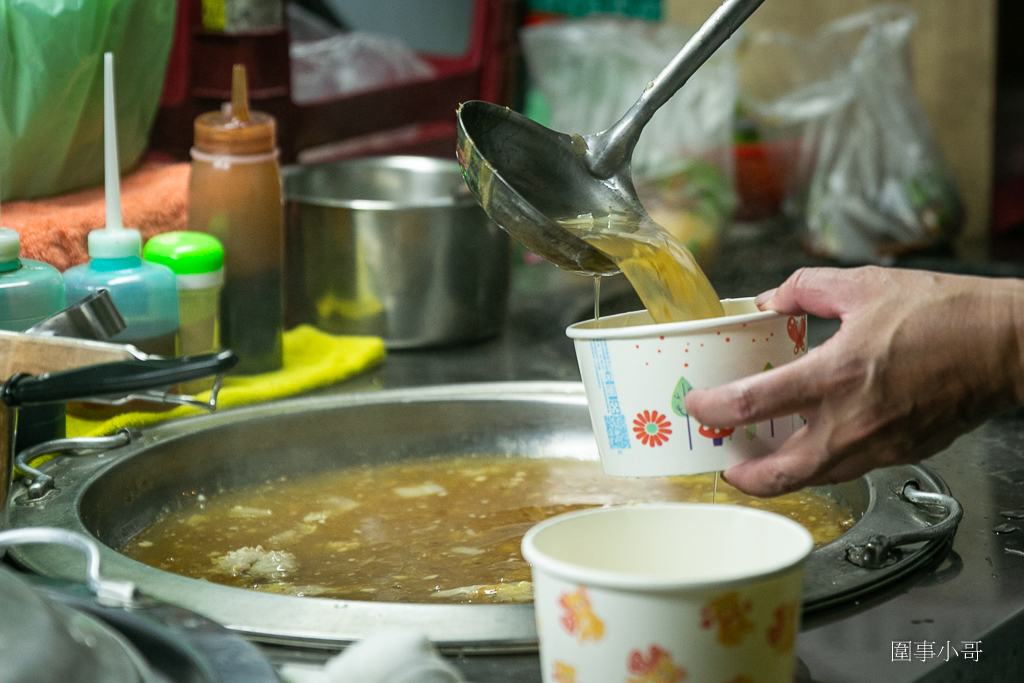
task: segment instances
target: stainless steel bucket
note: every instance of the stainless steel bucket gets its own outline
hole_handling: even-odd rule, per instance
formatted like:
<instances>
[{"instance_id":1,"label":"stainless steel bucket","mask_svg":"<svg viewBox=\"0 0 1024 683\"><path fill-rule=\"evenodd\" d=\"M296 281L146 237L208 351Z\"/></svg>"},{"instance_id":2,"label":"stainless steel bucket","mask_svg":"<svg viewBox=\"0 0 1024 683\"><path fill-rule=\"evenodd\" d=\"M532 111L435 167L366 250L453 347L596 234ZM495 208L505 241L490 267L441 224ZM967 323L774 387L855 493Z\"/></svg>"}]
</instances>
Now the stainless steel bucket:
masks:
<instances>
[{"instance_id":1,"label":"stainless steel bucket","mask_svg":"<svg viewBox=\"0 0 1024 683\"><path fill-rule=\"evenodd\" d=\"M311 323L326 331L343 334L371 334L381 336L391 349L428 347L475 341L497 335L504 321L510 280L510 238L488 219L466 188L457 161L424 157L396 156L346 160L333 163L285 168L284 182L287 201L286 272L287 314L290 324Z\"/></svg>"}]
</instances>

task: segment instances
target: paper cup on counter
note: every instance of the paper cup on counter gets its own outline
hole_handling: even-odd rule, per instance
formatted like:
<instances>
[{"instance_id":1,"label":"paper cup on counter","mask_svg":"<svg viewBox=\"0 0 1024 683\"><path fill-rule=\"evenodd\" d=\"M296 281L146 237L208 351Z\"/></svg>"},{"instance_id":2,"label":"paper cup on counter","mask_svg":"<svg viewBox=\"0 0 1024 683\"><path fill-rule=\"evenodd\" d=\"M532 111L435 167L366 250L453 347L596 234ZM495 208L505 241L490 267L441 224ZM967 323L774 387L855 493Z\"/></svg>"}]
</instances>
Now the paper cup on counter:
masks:
<instances>
[{"instance_id":1,"label":"paper cup on counter","mask_svg":"<svg viewBox=\"0 0 1024 683\"><path fill-rule=\"evenodd\" d=\"M712 387L770 369L797 358L806 352L806 317L759 311L751 299L722 300L725 317L679 323L655 324L645 310L600 319L600 328L592 320L568 327L567 334L573 338L603 468L606 474L618 476L672 476L724 470L742 461L774 452L805 420L798 414L732 429L710 429L687 414L684 398L691 389Z\"/></svg>"},{"instance_id":2,"label":"paper cup on counter","mask_svg":"<svg viewBox=\"0 0 1024 683\"><path fill-rule=\"evenodd\" d=\"M533 527L524 537L521 551L532 567L535 605L543 679L547 683L700 681L723 683L793 683L795 637L799 629L803 564L813 547L812 537L800 524L778 514L737 506L669 503L585 510L554 517Z\"/></svg>"}]
</instances>

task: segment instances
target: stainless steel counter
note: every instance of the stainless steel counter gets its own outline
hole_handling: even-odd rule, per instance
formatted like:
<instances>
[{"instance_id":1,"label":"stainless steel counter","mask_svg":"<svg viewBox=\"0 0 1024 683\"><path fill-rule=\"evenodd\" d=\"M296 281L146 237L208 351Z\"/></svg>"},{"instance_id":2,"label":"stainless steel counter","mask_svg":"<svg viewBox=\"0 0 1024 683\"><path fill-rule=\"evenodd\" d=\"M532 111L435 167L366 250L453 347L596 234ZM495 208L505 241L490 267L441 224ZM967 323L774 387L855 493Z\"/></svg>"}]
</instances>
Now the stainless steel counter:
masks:
<instances>
[{"instance_id":1,"label":"stainless steel counter","mask_svg":"<svg viewBox=\"0 0 1024 683\"><path fill-rule=\"evenodd\" d=\"M797 679L814 683L846 683L978 681L988 683L1024 681L1024 523L1000 518L999 512L1024 507L1024 413L1023 409L991 421L927 462L944 478L966 511L951 551L939 565L867 601L825 615L806 624L798 642L798 654L808 670ZM593 295L590 282L549 270L542 264L518 276L508 322L501 336L485 343L457 348L391 353L381 367L330 390L344 391L463 382L515 380L579 380L572 344L563 334L567 324L592 316ZM722 296L750 296L777 284L802 265L829 265L802 255L792 234L784 231L736 229L727 236L719 262L708 271L713 283ZM471 681L540 681L540 673L535 655L456 659ZM1010 265L969 266L938 256L915 259L900 265L997 276L1024 276L1024 269ZM602 305L606 313L634 310L640 305L626 283L613 277L603 284ZM810 344L819 344L837 329L835 322L811 320ZM909 661L894 661L896 642L909 643ZM980 642L977 659L965 659L964 641ZM998 536L992 528L1008 521L1022 530ZM951 656L947 643L958 653Z\"/></svg>"}]
</instances>

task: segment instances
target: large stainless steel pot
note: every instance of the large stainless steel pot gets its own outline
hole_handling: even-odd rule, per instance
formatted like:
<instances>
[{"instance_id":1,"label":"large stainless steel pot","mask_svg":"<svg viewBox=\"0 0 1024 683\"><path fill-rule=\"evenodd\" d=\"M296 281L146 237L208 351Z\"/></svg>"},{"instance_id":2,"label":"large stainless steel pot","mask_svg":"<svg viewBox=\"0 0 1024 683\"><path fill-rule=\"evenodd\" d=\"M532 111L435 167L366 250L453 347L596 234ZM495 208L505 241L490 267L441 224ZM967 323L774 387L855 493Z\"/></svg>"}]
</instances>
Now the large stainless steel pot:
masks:
<instances>
[{"instance_id":1,"label":"large stainless steel pot","mask_svg":"<svg viewBox=\"0 0 1024 683\"><path fill-rule=\"evenodd\" d=\"M309 322L329 332L382 336L389 348L416 348L474 341L497 335L504 321L510 277L510 238L490 221L467 190L458 164L453 160L403 156L346 160L325 164L289 167L283 172L287 200L286 287L290 323Z\"/></svg>"},{"instance_id":2,"label":"large stainless steel pot","mask_svg":"<svg viewBox=\"0 0 1024 683\"><path fill-rule=\"evenodd\" d=\"M57 480L57 491L33 502L24 484L16 486L4 517L13 527L45 525L89 533L101 541L106 576L133 581L143 592L195 611L264 642L331 648L388 625L421 629L442 646L467 650L504 651L537 647L532 605L447 605L397 604L291 597L249 591L181 577L133 561L114 551L167 511L188 503L197 496L262 482L285 475L294 476L345 466L443 454L506 453L532 456L597 459L597 452L582 386L575 383L512 383L452 386L306 398L212 415L146 429L139 439L100 458L82 457L53 461L44 469ZM957 505L940 479L924 467L910 466L878 471L853 482L821 489L824 493L852 506L859 522L841 538L813 552L806 569L805 610L819 610L859 597L920 567L946 548L958 520ZM49 577L80 576L79 559L59 548L27 546L11 551L20 562ZM886 552L901 539L914 544Z\"/></svg>"}]
</instances>

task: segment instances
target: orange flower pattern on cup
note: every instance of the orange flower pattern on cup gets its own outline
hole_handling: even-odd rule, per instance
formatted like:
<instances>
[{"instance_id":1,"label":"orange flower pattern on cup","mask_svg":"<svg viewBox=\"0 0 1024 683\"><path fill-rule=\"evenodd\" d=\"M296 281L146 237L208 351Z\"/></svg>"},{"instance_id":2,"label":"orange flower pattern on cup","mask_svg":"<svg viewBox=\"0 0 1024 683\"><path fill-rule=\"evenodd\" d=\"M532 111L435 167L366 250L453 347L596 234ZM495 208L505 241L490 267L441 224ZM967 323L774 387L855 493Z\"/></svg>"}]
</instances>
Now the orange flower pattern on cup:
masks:
<instances>
[{"instance_id":1,"label":"orange flower pattern on cup","mask_svg":"<svg viewBox=\"0 0 1024 683\"><path fill-rule=\"evenodd\" d=\"M594 613L585 588L581 585L575 592L562 594L558 601L563 611L560 621L565 630L580 643L588 641L598 642L604 637L605 629L604 623Z\"/></svg>"},{"instance_id":2,"label":"orange flower pattern on cup","mask_svg":"<svg viewBox=\"0 0 1024 683\"><path fill-rule=\"evenodd\" d=\"M794 600L781 605L774 610L772 624L767 631L767 641L770 647L783 654L790 653L795 643L798 605Z\"/></svg>"},{"instance_id":3,"label":"orange flower pattern on cup","mask_svg":"<svg viewBox=\"0 0 1024 683\"><path fill-rule=\"evenodd\" d=\"M754 629L754 624L745 616L753 610L752 601L741 601L738 592L733 591L711 599L701 610L701 628L707 630L717 625L718 629L717 639L724 647L731 647L739 645L745 635Z\"/></svg>"},{"instance_id":4,"label":"orange flower pattern on cup","mask_svg":"<svg viewBox=\"0 0 1024 683\"><path fill-rule=\"evenodd\" d=\"M627 683L680 683L688 678L688 673L686 669L675 664L672 660L671 653L657 645L651 645L646 656L641 650L632 650L626 667L631 675L627 679Z\"/></svg>"},{"instance_id":5,"label":"orange flower pattern on cup","mask_svg":"<svg viewBox=\"0 0 1024 683\"><path fill-rule=\"evenodd\" d=\"M652 447L660 446L668 441L668 435L672 434L671 425L666 416L654 411L645 410L641 413L638 413L633 422L633 430L637 439L643 444Z\"/></svg>"},{"instance_id":6,"label":"orange flower pattern on cup","mask_svg":"<svg viewBox=\"0 0 1024 683\"><path fill-rule=\"evenodd\" d=\"M576 678L576 671L575 667L569 665L559 661L555 661L553 668L552 678L555 683L577 683Z\"/></svg>"}]
</instances>

